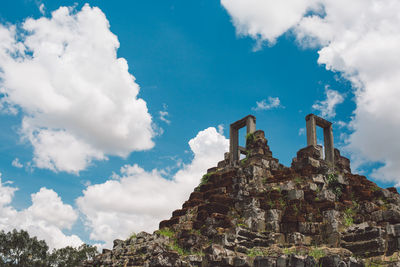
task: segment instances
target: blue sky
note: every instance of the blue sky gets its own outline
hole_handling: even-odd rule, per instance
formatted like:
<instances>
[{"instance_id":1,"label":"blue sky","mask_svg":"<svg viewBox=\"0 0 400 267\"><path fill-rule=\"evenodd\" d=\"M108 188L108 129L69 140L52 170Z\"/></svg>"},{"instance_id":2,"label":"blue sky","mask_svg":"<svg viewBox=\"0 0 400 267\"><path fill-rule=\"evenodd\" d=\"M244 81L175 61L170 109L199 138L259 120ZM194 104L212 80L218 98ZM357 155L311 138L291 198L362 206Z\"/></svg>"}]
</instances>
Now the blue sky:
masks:
<instances>
[{"instance_id":1,"label":"blue sky","mask_svg":"<svg viewBox=\"0 0 400 267\"><path fill-rule=\"evenodd\" d=\"M46 240L54 247L85 242L109 246L114 238L122 238L135 231L151 230L185 199L206 169L216 164L226 149L230 123L251 113L257 117L257 128L264 130L274 155L287 167L298 150L306 145L304 117L310 112L323 116L334 123L335 146L353 160L353 169L370 176L381 186L393 186L399 182L400 172L396 163L400 158L397 137L400 131L396 102L400 97L396 86L400 67L394 59L398 58L399 31L383 24L382 19L397 23L394 11L382 10L383 15L359 1L347 12L334 13L345 8L345 2L313 1L292 5L288 2L278 6L266 1L256 0L246 4L245 0L195 1L46 1L15 0L0 2L0 39L5 46L0 53L1 114L0 153L1 193L6 196L0 206L0 214L10 221L0 225L2 229L21 227ZM370 24L361 20L344 19L358 16L358 12L372 14ZM54 220L42 215L54 210ZM389 0L391 9L396 10L399 5ZM119 58L125 59L129 68L128 72ZM387 48L376 41L386 39ZM380 127L390 129L381 136ZM346 32L358 38L347 38ZM112 105L111 113L103 113ZM26 47L21 51L18 42ZM62 12L61 6L70 7Z\"/></svg>"}]
</instances>

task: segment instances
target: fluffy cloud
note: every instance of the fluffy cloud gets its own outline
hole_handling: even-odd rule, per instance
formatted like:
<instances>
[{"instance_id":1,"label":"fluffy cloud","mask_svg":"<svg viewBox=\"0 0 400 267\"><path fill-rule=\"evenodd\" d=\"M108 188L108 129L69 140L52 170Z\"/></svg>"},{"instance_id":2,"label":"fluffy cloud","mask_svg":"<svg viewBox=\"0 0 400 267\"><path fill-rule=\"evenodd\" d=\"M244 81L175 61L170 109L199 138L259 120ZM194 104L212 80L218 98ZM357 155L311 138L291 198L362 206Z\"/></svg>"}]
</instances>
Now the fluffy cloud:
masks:
<instances>
[{"instance_id":1,"label":"fluffy cloud","mask_svg":"<svg viewBox=\"0 0 400 267\"><path fill-rule=\"evenodd\" d=\"M328 88L327 86L325 91L326 97L326 99L322 101L317 101L312 107L313 109L318 110L321 116L327 118L332 118L336 116L336 114L335 110L336 106L344 101L344 97L337 91Z\"/></svg>"},{"instance_id":2,"label":"fluffy cloud","mask_svg":"<svg viewBox=\"0 0 400 267\"><path fill-rule=\"evenodd\" d=\"M268 103L265 99L261 101L256 101L256 107L251 109L256 111L261 110L269 110L275 108L277 108L281 106L280 101L281 100L277 97L268 97Z\"/></svg>"},{"instance_id":3,"label":"fluffy cloud","mask_svg":"<svg viewBox=\"0 0 400 267\"><path fill-rule=\"evenodd\" d=\"M83 192L83 196L77 199L77 204L81 212L86 216L87 224L92 230L90 239L105 241L105 246L110 247L114 238L126 238L130 233L144 230L150 232L158 228L159 221L170 218L172 210L179 208L193 190L199 183L200 179L209 167L215 165L218 161L223 159L223 155L228 149L229 141L214 128L210 127L198 133L196 137L189 141L189 145L194 155L192 162L182 167L173 177L165 177L166 173L162 170L153 170L148 172L137 165L126 165L122 167L119 174L102 184L91 185Z\"/></svg>"},{"instance_id":4,"label":"fluffy cloud","mask_svg":"<svg viewBox=\"0 0 400 267\"><path fill-rule=\"evenodd\" d=\"M23 114L21 130L22 137L29 141L35 150L33 160L37 167L76 173L84 169L94 160L105 160L109 154L125 157L132 151L149 149L153 147L152 139L154 132L151 126L152 120L144 100L138 98L139 86L135 83L135 79L128 71L128 65L125 59L117 57L118 39L110 30L109 23L100 9L86 5L79 11L65 7L61 7L52 13L51 18L27 19L20 27L0 25L0 107L4 112L15 113L20 110Z\"/></svg>"},{"instance_id":5,"label":"fluffy cloud","mask_svg":"<svg viewBox=\"0 0 400 267\"><path fill-rule=\"evenodd\" d=\"M398 89L400 82L400 54L397 49L400 45L400 2L396 0L356 0L352 1L338 0L300 1L273 1L221 0L222 4L229 12L239 33L269 42L273 42L279 36L289 30L293 32L301 45L319 47L319 54L318 63L326 66L327 70L337 71L353 83L356 105L356 109L352 120L353 132L348 139L347 148L351 151L354 158L366 162L381 162L385 165L374 172L375 178L396 182L400 181L400 167L398 163L400 159L400 143L398 139L400 132L400 93Z\"/></svg>"},{"instance_id":6,"label":"fluffy cloud","mask_svg":"<svg viewBox=\"0 0 400 267\"><path fill-rule=\"evenodd\" d=\"M39 192L31 195L32 205L26 209L18 211L10 205L17 188L10 186L2 182L0 172L0 230L9 231L13 229L22 229L28 231L31 236L36 236L40 239L44 239L50 248L61 248L67 246L78 246L83 243L77 235L66 235L61 231L64 229L70 229L78 217L77 213L70 205L64 204L59 196L51 189L41 188Z\"/></svg>"},{"instance_id":7,"label":"fluffy cloud","mask_svg":"<svg viewBox=\"0 0 400 267\"><path fill-rule=\"evenodd\" d=\"M311 0L283 0L279 1L269 0L221 0L222 5L225 7L231 16L234 24L239 35L248 35L257 40L268 40L271 44L275 42L277 37L291 28L305 15L310 8L317 8L317 1Z\"/></svg>"}]
</instances>

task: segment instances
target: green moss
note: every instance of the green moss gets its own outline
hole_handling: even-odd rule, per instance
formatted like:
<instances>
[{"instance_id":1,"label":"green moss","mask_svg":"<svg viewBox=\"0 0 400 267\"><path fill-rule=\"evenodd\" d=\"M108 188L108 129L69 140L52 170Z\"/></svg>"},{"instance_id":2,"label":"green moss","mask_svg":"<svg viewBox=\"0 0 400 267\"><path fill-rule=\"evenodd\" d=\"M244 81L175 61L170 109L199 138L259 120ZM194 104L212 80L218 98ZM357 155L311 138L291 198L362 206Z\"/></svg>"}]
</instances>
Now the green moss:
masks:
<instances>
[{"instance_id":1,"label":"green moss","mask_svg":"<svg viewBox=\"0 0 400 267\"><path fill-rule=\"evenodd\" d=\"M247 256L252 257L260 256L264 256L266 254L263 251L257 248L252 248L248 250Z\"/></svg>"},{"instance_id":2,"label":"green moss","mask_svg":"<svg viewBox=\"0 0 400 267\"><path fill-rule=\"evenodd\" d=\"M317 260L325 256L326 256L326 254L324 250L322 249L320 249L316 247L314 248L313 249L309 251L308 255L313 257Z\"/></svg>"},{"instance_id":3,"label":"green moss","mask_svg":"<svg viewBox=\"0 0 400 267\"><path fill-rule=\"evenodd\" d=\"M334 173L332 173L327 175L328 188L335 194L337 198L340 198L342 194L343 189L341 184L339 183L338 178L338 174Z\"/></svg>"},{"instance_id":4,"label":"green moss","mask_svg":"<svg viewBox=\"0 0 400 267\"><path fill-rule=\"evenodd\" d=\"M349 226L353 225L354 221L354 217L356 213L356 211L352 208L347 208L344 212L344 222L345 226L349 227Z\"/></svg>"},{"instance_id":5,"label":"green moss","mask_svg":"<svg viewBox=\"0 0 400 267\"><path fill-rule=\"evenodd\" d=\"M373 192L378 191L381 189L377 186L375 185L370 188L370 190Z\"/></svg>"},{"instance_id":6,"label":"green moss","mask_svg":"<svg viewBox=\"0 0 400 267\"><path fill-rule=\"evenodd\" d=\"M130 236L131 240L132 239L137 237L137 234L136 233L132 233Z\"/></svg>"},{"instance_id":7,"label":"green moss","mask_svg":"<svg viewBox=\"0 0 400 267\"><path fill-rule=\"evenodd\" d=\"M163 236L170 237L170 238L174 237L175 234L176 233L168 228L163 228L157 231L156 232L161 235Z\"/></svg>"},{"instance_id":8,"label":"green moss","mask_svg":"<svg viewBox=\"0 0 400 267\"><path fill-rule=\"evenodd\" d=\"M201 179L200 183L198 187L200 187L200 186L205 184L208 183L209 179L215 172L209 172L211 173L204 174L202 178Z\"/></svg>"},{"instance_id":9,"label":"green moss","mask_svg":"<svg viewBox=\"0 0 400 267\"><path fill-rule=\"evenodd\" d=\"M191 254L188 252L190 251L184 250L186 249L181 248L177 242L176 240L173 244L170 244L170 249L177 252L179 255L183 256Z\"/></svg>"},{"instance_id":10,"label":"green moss","mask_svg":"<svg viewBox=\"0 0 400 267\"><path fill-rule=\"evenodd\" d=\"M246 146L251 143L254 142L255 138L253 133L247 133L246 138Z\"/></svg>"},{"instance_id":11,"label":"green moss","mask_svg":"<svg viewBox=\"0 0 400 267\"><path fill-rule=\"evenodd\" d=\"M294 177L294 181L296 184L300 184L302 181L301 177L296 177L295 179Z\"/></svg>"}]
</instances>

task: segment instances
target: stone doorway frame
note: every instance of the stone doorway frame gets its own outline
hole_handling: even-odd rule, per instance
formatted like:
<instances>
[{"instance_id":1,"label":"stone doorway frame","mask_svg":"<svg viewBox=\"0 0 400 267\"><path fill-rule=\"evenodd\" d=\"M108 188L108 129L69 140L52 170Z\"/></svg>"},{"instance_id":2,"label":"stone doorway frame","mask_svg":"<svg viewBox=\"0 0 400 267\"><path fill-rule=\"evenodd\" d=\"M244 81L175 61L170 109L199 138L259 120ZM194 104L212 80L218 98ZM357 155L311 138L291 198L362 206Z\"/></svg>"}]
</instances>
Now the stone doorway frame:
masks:
<instances>
[{"instance_id":1,"label":"stone doorway frame","mask_svg":"<svg viewBox=\"0 0 400 267\"><path fill-rule=\"evenodd\" d=\"M247 134L252 133L254 133L256 129L256 117L252 115L249 115L231 124L230 125L230 148L229 152L230 156L230 163L232 166L236 164L239 160L240 158L240 154L245 152L245 148L239 146L239 130L242 128L246 126L247 128Z\"/></svg>"},{"instance_id":2,"label":"stone doorway frame","mask_svg":"<svg viewBox=\"0 0 400 267\"><path fill-rule=\"evenodd\" d=\"M324 140L325 160L329 162L334 163L334 149L333 136L332 123L326 120L311 113L305 117L306 122L307 140L307 146L316 146L317 144L316 126L323 128Z\"/></svg>"}]
</instances>

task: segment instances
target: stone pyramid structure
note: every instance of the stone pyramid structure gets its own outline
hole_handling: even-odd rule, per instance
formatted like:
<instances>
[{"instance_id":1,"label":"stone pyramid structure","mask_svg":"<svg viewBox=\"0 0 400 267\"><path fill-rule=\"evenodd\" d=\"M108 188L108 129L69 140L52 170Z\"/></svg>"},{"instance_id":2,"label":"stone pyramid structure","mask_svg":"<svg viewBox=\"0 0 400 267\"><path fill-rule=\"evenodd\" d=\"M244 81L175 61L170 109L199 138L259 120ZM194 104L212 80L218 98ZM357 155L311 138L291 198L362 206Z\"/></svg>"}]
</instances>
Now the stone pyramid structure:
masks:
<instances>
[{"instance_id":1,"label":"stone pyramid structure","mask_svg":"<svg viewBox=\"0 0 400 267\"><path fill-rule=\"evenodd\" d=\"M160 222L159 229L152 234L142 232L125 240L114 240L114 249L105 251L94 259L82 265L87 266L274 266L278 267L293 266L339 266L343 267L368 266L400 266L400 196L395 188L382 189L365 177L351 172L349 160L341 155L334 147L331 123L310 113L306 118L307 128L307 147L299 150L290 167L285 167L272 155L262 130L256 130L256 118L250 115L232 124L230 130L230 151L218 165L208 170L181 209L175 210L170 219ZM238 129L247 126L246 147L239 147L238 142ZM324 128L324 149L316 143L316 125ZM245 157L240 159L242 153Z\"/></svg>"}]
</instances>

